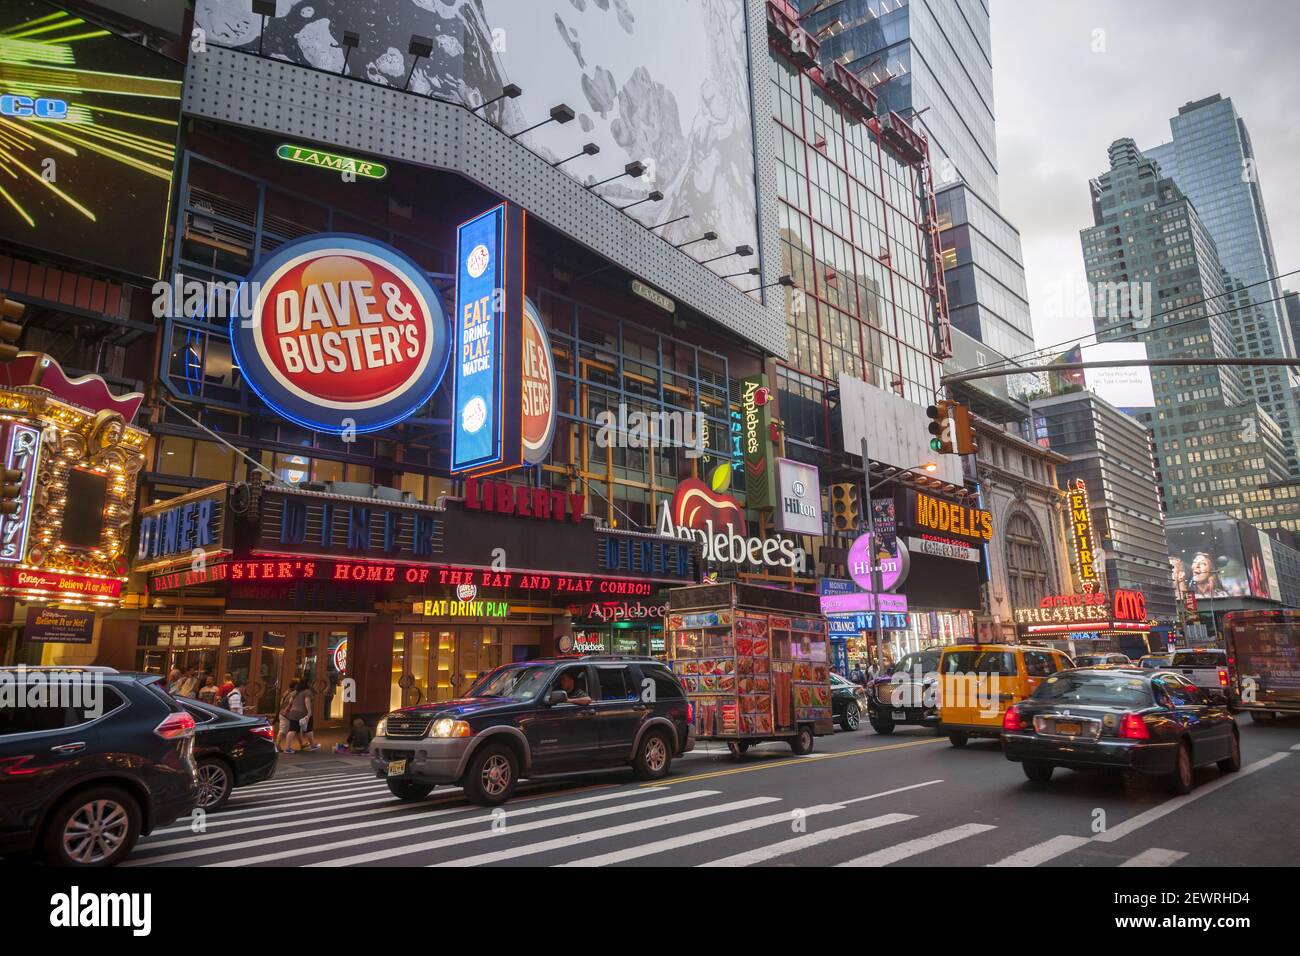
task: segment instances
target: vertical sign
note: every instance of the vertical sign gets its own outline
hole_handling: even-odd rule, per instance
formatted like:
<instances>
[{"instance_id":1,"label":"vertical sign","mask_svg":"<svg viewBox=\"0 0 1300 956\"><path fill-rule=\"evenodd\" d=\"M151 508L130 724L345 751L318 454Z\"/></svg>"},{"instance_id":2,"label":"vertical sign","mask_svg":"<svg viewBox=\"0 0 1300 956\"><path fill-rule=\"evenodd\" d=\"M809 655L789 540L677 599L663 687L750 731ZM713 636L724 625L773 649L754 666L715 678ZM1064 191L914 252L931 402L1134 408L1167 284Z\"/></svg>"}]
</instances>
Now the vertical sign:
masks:
<instances>
[{"instance_id":1,"label":"vertical sign","mask_svg":"<svg viewBox=\"0 0 1300 956\"><path fill-rule=\"evenodd\" d=\"M1092 526L1087 488L1082 478L1077 478L1073 487L1068 489L1067 494L1070 518L1071 536L1075 558L1075 567L1084 590L1089 592L1096 586L1098 577L1095 563L1096 557L1093 542Z\"/></svg>"},{"instance_id":2,"label":"vertical sign","mask_svg":"<svg viewBox=\"0 0 1300 956\"><path fill-rule=\"evenodd\" d=\"M9 427L5 441L4 468L23 472L15 500L16 508L11 514L0 514L0 562L18 563L24 559L32 506L31 498L35 472L38 464L41 435L40 430L14 421Z\"/></svg>"},{"instance_id":3,"label":"vertical sign","mask_svg":"<svg viewBox=\"0 0 1300 956\"><path fill-rule=\"evenodd\" d=\"M457 241L457 273L453 376L453 412L450 471L454 474L489 474L521 465L521 408L523 280L523 211L504 203L459 226Z\"/></svg>"},{"instance_id":4,"label":"vertical sign","mask_svg":"<svg viewBox=\"0 0 1300 956\"><path fill-rule=\"evenodd\" d=\"M531 300L525 299L522 344L523 349L522 408L522 455L524 463L534 465L545 462L556 431L556 411L557 389L554 360L547 331L539 313Z\"/></svg>"},{"instance_id":5,"label":"vertical sign","mask_svg":"<svg viewBox=\"0 0 1300 956\"><path fill-rule=\"evenodd\" d=\"M770 410L771 393L767 385L765 375L759 374L742 379L741 409L742 415L742 443L745 471L746 505L753 508L773 508L776 504L770 434L771 417Z\"/></svg>"}]
</instances>

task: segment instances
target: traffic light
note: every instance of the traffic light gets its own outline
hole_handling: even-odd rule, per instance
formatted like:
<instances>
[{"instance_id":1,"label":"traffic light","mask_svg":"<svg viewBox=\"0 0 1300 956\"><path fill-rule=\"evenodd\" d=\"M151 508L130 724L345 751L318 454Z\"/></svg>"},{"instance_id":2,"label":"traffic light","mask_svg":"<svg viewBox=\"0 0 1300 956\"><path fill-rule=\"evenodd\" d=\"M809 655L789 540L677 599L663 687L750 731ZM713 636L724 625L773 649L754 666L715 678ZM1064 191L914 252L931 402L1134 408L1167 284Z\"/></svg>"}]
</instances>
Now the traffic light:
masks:
<instances>
[{"instance_id":1,"label":"traffic light","mask_svg":"<svg viewBox=\"0 0 1300 956\"><path fill-rule=\"evenodd\" d=\"M970 409L966 406L955 403L951 403L950 413L953 425L953 431L955 450L958 455L967 455L974 454L979 450Z\"/></svg>"},{"instance_id":2,"label":"traffic light","mask_svg":"<svg viewBox=\"0 0 1300 956\"><path fill-rule=\"evenodd\" d=\"M833 484L830 489L832 528L836 533L855 533L859 530L861 522L860 500L857 486L853 483Z\"/></svg>"},{"instance_id":3,"label":"traffic light","mask_svg":"<svg viewBox=\"0 0 1300 956\"><path fill-rule=\"evenodd\" d=\"M0 474L0 514L11 515L19 511L21 506L20 500L26 475L23 470L15 469L1 469Z\"/></svg>"},{"instance_id":4,"label":"traffic light","mask_svg":"<svg viewBox=\"0 0 1300 956\"><path fill-rule=\"evenodd\" d=\"M928 445L933 452L941 454L949 454L954 453L954 436L951 418L951 408L954 403L943 400L927 407L927 415L930 419L928 430L932 437Z\"/></svg>"},{"instance_id":5,"label":"traffic light","mask_svg":"<svg viewBox=\"0 0 1300 956\"><path fill-rule=\"evenodd\" d=\"M0 292L0 362L12 361L19 353L17 342L23 330L22 321L26 306L22 303L8 299Z\"/></svg>"}]
</instances>

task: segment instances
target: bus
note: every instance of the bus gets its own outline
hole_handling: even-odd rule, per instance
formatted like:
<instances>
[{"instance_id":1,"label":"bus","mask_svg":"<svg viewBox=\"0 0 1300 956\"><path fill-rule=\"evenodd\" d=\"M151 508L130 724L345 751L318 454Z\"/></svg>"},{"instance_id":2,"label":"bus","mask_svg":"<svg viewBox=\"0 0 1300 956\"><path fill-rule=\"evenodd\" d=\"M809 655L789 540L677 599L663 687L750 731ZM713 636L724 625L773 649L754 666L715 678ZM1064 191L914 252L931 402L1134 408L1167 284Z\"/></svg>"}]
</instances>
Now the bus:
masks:
<instances>
[{"instance_id":1,"label":"bus","mask_svg":"<svg viewBox=\"0 0 1300 956\"><path fill-rule=\"evenodd\" d=\"M1266 721L1282 715L1300 714L1300 610L1253 610L1228 612L1222 620L1226 651L1240 709L1250 711L1253 720Z\"/></svg>"}]
</instances>

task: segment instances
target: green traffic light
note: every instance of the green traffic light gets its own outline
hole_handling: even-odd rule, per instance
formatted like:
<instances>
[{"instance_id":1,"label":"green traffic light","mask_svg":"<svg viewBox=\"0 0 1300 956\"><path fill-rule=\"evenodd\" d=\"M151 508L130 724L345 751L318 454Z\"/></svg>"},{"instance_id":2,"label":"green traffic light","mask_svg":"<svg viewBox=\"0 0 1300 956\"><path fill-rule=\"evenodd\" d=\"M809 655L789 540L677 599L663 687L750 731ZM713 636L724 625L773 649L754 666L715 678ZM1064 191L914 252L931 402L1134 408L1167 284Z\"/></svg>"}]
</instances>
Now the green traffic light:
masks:
<instances>
[{"instance_id":1,"label":"green traffic light","mask_svg":"<svg viewBox=\"0 0 1300 956\"><path fill-rule=\"evenodd\" d=\"M942 452L943 448L943 442L938 438L930 439L929 446L933 452Z\"/></svg>"}]
</instances>

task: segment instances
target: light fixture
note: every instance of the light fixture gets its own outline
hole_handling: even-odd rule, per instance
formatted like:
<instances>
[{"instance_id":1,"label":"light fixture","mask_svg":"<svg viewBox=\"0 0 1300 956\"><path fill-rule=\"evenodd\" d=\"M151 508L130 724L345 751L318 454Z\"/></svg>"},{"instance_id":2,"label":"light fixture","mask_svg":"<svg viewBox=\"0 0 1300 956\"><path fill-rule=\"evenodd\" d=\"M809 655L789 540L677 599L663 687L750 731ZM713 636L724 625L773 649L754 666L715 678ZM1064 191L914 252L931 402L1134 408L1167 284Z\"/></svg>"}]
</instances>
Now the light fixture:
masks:
<instances>
[{"instance_id":1,"label":"light fixture","mask_svg":"<svg viewBox=\"0 0 1300 956\"><path fill-rule=\"evenodd\" d=\"M252 0L251 8L254 15L260 15L262 19L262 27L259 35L258 52L259 58L263 53L263 42L268 19L276 16L276 0Z\"/></svg>"},{"instance_id":2,"label":"light fixture","mask_svg":"<svg viewBox=\"0 0 1300 956\"><path fill-rule=\"evenodd\" d=\"M349 57L351 53L359 44L359 34L352 31L344 31L340 45L345 49L345 56L342 67L340 71L340 75L345 74Z\"/></svg>"},{"instance_id":3,"label":"light fixture","mask_svg":"<svg viewBox=\"0 0 1300 956\"><path fill-rule=\"evenodd\" d=\"M503 86L500 94L472 108L470 112L475 112L499 101L505 98L517 98L522 95L522 89L516 84L512 83L508 83Z\"/></svg>"},{"instance_id":4,"label":"light fixture","mask_svg":"<svg viewBox=\"0 0 1300 956\"><path fill-rule=\"evenodd\" d=\"M748 245L741 245L736 247L732 252L712 257L704 260L700 260L702 264L708 263L733 256L747 257L753 255L753 248Z\"/></svg>"},{"instance_id":5,"label":"light fixture","mask_svg":"<svg viewBox=\"0 0 1300 956\"><path fill-rule=\"evenodd\" d=\"M779 277L779 279L775 282L762 285L749 290L744 290L748 293L750 293L778 285L794 288L795 284L793 277L789 273Z\"/></svg>"},{"instance_id":6,"label":"light fixture","mask_svg":"<svg viewBox=\"0 0 1300 956\"><path fill-rule=\"evenodd\" d=\"M582 156L592 156L596 155L600 152L600 148L597 144L589 142L585 144L579 152L551 164L553 168L557 168L561 165Z\"/></svg>"},{"instance_id":7,"label":"light fixture","mask_svg":"<svg viewBox=\"0 0 1300 956\"><path fill-rule=\"evenodd\" d=\"M683 221L691 217L689 213L664 222L651 226L646 227L651 231L656 230L675 223Z\"/></svg>"},{"instance_id":8,"label":"light fixture","mask_svg":"<svg viewBox=\"0 0 1300 956\"><path fill-rule=\"evenodd\" d=\"M664 197L663 193L658 190L652 190L647 196L619 208L621 211L626 210L643 203L648 202L655 202L662 201Z\"/></svg>"},{"instance_id":9,"label":"light fixture","mask_svg":"<svg viewBox=\"0 0 1300 956\"><path fill-rule=\"evenodd\" d=\"M573 109L566 104L561 103L550 109L548 118L513 134L509 134L509 138L514 139L551 122L563 125L573 120L576 114Z\"/></svg>"},{"instance_id":10,"label":"light fixture","mask_svg":"<svg viewBox=\"0 0 1300 956\"><path fill-rule=\"evenodd\" d=\"M592 190L599 186L603 185L623 177L628 176L634 178L639 178L645 174L645 165L639 161L632 161L625 165L623 171L605 179L588 185L585 188Z\"/></svg>"},{"instance_id":11,"label":"light fixture","mask_svg":"<svg viewBox=\"0 0 1300 956\"><path fill-rule=\"evenodd\" d=\"M406 90L413 75L414 70L420 59L430 56L432 50L433 42L430 38L419 35L412 35L408 45L408 51L414 58L402 89Z\"/></svg>"},{"instance_id":12,"label":"light fixture","mask_svg":"<svg viewBox=\"0 0 1300 956\"><path fill-rule=\"evenodd\" d=\"M728 279L746 275L752 275L756 276L760 274L761 270L758 266L756 266L744 271L732 274L721 276L721 278Z\"/></svg>"},{"instance_id":13,"label":"light fixture","mask_svg":"<svg viewBox=\"0 0 1300 956\"><path fill-rule=\"evenodd\" d=\"M713 241L718 238L717 233L711 230L705 232L702 236L675 245L674 248L680 249L695 243L705 241Z\"/></svg>"}]
</instances>

